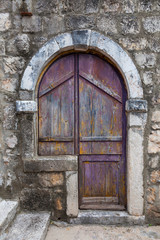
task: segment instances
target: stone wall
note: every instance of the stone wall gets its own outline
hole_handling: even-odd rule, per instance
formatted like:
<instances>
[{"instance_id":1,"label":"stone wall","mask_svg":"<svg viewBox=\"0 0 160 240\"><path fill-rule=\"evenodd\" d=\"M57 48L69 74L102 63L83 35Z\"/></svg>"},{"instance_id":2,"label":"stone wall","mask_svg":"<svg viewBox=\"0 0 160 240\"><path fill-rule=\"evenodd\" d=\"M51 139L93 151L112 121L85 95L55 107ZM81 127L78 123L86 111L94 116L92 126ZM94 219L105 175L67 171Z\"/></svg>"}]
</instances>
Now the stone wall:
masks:
<instances>
[{"instance_id":1,"label":"stone wall","mask_svg":"<svg viewBox=\"0 0 160 240\"><path fill-rule=\"evenodd\" d=\"M24 173L23 168L23 158L29 158L36 149L31 149L34 141L34 129L33 125L35 120L32 113L20 114L16 113L15 106L16 99L25 100L30 99L31 91L20 91L20 85L24 70L31 58L43 44L56 35L68 31L82 29L93 29L107 36L120 45L130 56L134 62L140 74L144 91L144 97L148 102L148 115L147 124L145 130L144 151L144 177L145 203L144 212L148 221L154 223L160 223L160 112L160 13L160 4L159 0L83 0L79 1L67 0L27 0L23 2L22 0L0 0L0 111L0 189L1 197L12 198L20 197L23 207L28 208L55 208L56 218L65 216L66 202L66 176L63 171L54 173ZM22 12L30 12L33 16L21 16ZM39 205L43 202L43 206Z\"/></svg>"}]
</instances>

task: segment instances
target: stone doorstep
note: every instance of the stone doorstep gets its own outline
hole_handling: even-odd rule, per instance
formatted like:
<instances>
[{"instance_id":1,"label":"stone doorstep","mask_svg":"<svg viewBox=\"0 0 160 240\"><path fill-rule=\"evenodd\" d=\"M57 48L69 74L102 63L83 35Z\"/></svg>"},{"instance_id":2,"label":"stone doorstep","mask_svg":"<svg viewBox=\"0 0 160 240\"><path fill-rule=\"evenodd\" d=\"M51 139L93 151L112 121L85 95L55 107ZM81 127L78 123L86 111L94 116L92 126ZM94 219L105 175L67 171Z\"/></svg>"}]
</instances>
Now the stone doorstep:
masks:
<instances>
[{"instance_id":1,"label":"stone doorstep","mask_svg":"<svg viewBox=\"0 0 160 240\"><path fill-rule=\"evenodd\" d=\"M18 210L19 205L18 201L2 200L0 202L0 234L7 229L13 220Z\"/></svg>"},{"instance_id":2,"label":"stone doorstep","mask_svg":"<svg viewBox=\"0 0 160 240\"><path fill-rule=\"evenodd\" d=\"M128 212L122 211L108 211L90 210L81 210L79 213L77 218L71 218L67 221L71 224L93 224L112 225L144 225L145 223L145 216L132 216L127 213Z\"/></svg>"},{"instance_id":3,"label":"stone doorstep","mask_svg":"<svg viewBox=\"0 0 160 240\"><path fill-rule=\"evenodd\" d=\"M48 227L50 223L50 215L52 215L48 212L34 212L30 213L26 212L25 213L21 213L17 215L17 216L13 222L12 226L4 233L2 239L0 236L0 240L45 240L46 235L47 233Z\"/></svg>"}]
</instances>

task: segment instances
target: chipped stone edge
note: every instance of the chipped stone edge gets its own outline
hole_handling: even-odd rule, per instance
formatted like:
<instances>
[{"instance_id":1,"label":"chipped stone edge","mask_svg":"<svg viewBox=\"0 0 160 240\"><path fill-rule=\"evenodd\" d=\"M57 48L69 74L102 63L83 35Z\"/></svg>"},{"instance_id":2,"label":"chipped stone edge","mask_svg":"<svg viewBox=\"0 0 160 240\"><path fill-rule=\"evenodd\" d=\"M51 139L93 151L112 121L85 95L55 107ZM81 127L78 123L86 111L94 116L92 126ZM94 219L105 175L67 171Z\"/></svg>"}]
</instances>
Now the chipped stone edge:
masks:
<instances>
[{"instance_id":1,"label":"chipped stone edge","mask_svg":"<svg viewBox=\"0 0 160 240\"><path fill-rule=\"evenodd\" d=\"M16 103L16 111L19 112L25 112L32 113L37 112L37 103L34 101L21 100L17 100Z\"/></svg>"},{"instance_id":2,"label":"chipped stone edge","mask_svg":"<svg viewBox=\"0 0 160 240\"><path fill-rule=\"evenodd\" d=\"M9 227L16 215L19 209L19 203L18 201L14 201L6 200L6 204L8 202L9 202L13 204L13 205L12 209L11 209L6 218L0 227L0 234L4 233L5 230ZM4 201L5 201L5 200L1 200Z\"/></svg>"},{"instance_id":3,"label":"chipped stone edge","mask_svg":"<svg viewBox=\"0 0 160 240\"><path fill-rule=\"evenodd\" d=\"M120 47L121 46L109 38L95 31L87 29L82 30L75 30L71 32L67 32L62 34L60 34L50 40L40 48L38 52L33 56L26 69L22 78L21 85L21 90L26 90L35 91L36 85L41 72L49 61L56 55L66 50L70 50L74 49L76 50L87 51L88 48L97 50L101 52L115 62L124 75L126 84L128 91L129 98L143 98L143 90L141 80L138 72L135 65L130 57L127 52Z\"/></svg>"},{"instance_id":4,"label":"chipped stone edge","mask_svg":"<svg viewBox=\"0 0 160 240\"><path fill-rule=\"evenodd\" d=\"M45 226L43 232L41 236L41 239L39 240L45 240L46 238L47 232L50 224L51 214L50 212L46 212L46 214L48 214L47 218L48 218Z\"/></svg>"}]
</instances>

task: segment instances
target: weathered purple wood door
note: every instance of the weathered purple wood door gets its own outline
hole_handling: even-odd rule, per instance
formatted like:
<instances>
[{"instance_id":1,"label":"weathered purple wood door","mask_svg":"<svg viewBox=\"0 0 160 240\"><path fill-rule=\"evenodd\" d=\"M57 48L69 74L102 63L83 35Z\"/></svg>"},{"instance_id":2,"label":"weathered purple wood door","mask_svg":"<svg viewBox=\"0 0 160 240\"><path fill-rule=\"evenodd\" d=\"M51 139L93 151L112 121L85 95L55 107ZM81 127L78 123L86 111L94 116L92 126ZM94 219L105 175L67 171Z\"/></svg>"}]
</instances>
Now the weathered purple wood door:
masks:
<instances>
[{"instance_id":1,"label":"weathered purple wood door","mask_svg":"<svg viewBox=\"0 0 160 240\"><path fill-rule=\"evenodd\" d=\"M77 53L66 56L59 59L52 64L43 75L40 85L39 90L39 155L71 154L75 154L79 156L79 205L81 209L124 209L126 204L125 167L125 118L124 105L126 98L126 93L121 76L118 72L111 64L97 56L92 54L87 54Z\"/></svg>"}]
</instances>

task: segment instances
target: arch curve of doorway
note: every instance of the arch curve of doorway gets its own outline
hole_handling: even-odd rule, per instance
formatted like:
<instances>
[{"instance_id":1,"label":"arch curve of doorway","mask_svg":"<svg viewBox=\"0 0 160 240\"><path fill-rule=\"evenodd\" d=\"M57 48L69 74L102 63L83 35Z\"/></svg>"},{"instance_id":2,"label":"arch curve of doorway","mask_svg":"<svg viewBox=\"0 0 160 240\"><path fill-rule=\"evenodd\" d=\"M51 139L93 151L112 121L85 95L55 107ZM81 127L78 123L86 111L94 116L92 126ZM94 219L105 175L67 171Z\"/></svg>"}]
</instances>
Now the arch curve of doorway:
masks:
<instances>
[{"instance_id":1,"label":"arch curve of doorway","mask_svg":"<svg viewBox=\"0 0 160 240\"><path fill-rule=\"evenodd\" d=\"M80 31L75 31L61 34L53 38L43 45L35 55L33 56L24 72L21 83L21 89L26 90L34 91L36 87L38 79L41 73L45 67L53 58L62 53L66 51L75 50L83 51L85 52L89 49L95 50L101 53L112 61L120 71L124 78L127 89L128 94L128 98L136 98L143 99L143 90L140 77L135 65L130 57L121 47L121 46L109 38L97 32L89 30L78 30Z\"/></svg>"},{"instance_id":2,"label":"arch curve of doorway","mask_svg":"<svg viewBox=\"0 0 160 240\"><path fill-rule=\"evenodd\" d=\"M105 36L97 32L90 30L79 30L77 31L69 32L57 35L45 44L39 50L32 58L25 70L22 78L20 91L24 91L27 90L33 93L31 98L29 98L24 101L17 100L16 105L17 111L22 113L31 112L35 115L35 120L37 115L37 92L40 76L41 74L51 61L64 52L73 51L81 51L86 52L90 49L97 51L107 57L118 69L123 77L127 89L128 99L129 99L126 103L127 125L127 201L127 210L131 215L142 216L144 209L144 201L143 197L144 193L143 185L144 155L143 147L144 135L144 131L147 118L147 103L143 97L143 90L140 77L135 65L130 57L117 43ZM78 213L78 191L76 192L76 187L78 190L77 175L77 171L72 171L72 169L66 169L66 179L69 179L66 185L67 189L67 215L76 217ZM40 158L36 155L36 151L33 150L33 160L39 164ZM24 169L27 173L27 167L29 167L29 162L26 158L24 161ZM36 150L36 140L34 140L32 148ZM33 123L36 132L36 120ZM32 140L36 139L36 133L35 133Z\"/></svg>"}]
</instances>

